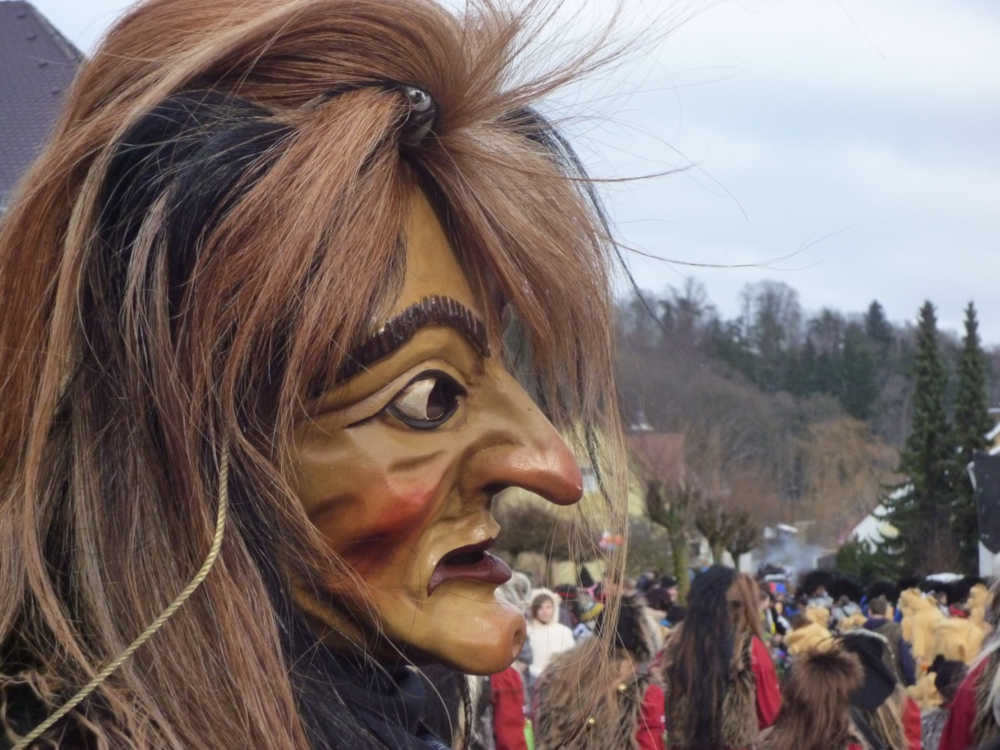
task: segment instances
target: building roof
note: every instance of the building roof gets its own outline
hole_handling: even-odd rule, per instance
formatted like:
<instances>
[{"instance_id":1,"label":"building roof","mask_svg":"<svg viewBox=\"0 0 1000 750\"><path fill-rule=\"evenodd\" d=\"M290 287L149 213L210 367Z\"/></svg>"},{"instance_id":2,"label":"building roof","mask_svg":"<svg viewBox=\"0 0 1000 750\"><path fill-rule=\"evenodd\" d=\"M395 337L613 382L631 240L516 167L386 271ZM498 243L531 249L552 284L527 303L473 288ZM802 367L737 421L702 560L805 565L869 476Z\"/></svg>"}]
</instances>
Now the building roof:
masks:
<instances>
[{"instance_id":1,"label":"building roof","mask_svg":"<svg viewBox=\"0 0 1000 750\"><path fill-rule=\"evenodd\" d=\"M5 207L11 190L39 152L57 117L63 97L83 58L80 52L53 27L30 3L19 0L0 0L0 212Z\"/></svg>"},{"instance_id":2,"label":"building roof","mask_svg":"<svg viewBox=\"0 0 1000 750\"><path fill-rule=\"evenodd\" d=\"M629 448L643 472L647 473L649 478L671 483L681 480L685 475L685 435L678 433L659 433L643 431L630 433L628 437Z\"/></svg>"}]
</instances>

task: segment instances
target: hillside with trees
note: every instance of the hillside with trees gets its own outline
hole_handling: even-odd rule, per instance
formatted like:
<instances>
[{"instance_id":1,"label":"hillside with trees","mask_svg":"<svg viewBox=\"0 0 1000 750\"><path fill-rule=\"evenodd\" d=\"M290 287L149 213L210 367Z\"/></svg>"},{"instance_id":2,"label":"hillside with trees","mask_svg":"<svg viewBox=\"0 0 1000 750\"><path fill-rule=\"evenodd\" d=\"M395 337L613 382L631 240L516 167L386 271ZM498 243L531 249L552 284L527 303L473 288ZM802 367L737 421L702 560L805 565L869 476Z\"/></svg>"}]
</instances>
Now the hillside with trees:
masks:
<instances>
[{"instance_id":1,"label":"hillside with trees","mask_svg":"<svg viewBox=\"0 0 1000 750\"><path fill-rule=\"evenodd\" d=\"M760 521L808 521L810 542L834 547L854 525L886 497L888 488L899 485L910 468L906 448L919 404L914 402L921 365L921 327L895 322L877 300L861 311L810 310L792 286L771 280L747 285L741 294L739 315L728 319L720 314L701 283L690 278L662 293L639 293L619 303L618 372L621 403L626 420L645 423L656 432L685 434L688 465L701 480L700 490L741 512L749 508ZM981 354L981 371L963 355L963 343L951 333L935 332L941 413L933 419L970 424L962 410L982 411L967 405L977 397L960 393L960 371L971 368L990 404L1000 401L995 373L1000 365L1000 349ZM970 442L949 429L942 439L958 445ZM916 311L892 311L892 317L909 318ZM961 489L948 496L961 506ZM982 427L977 424L964 428L966 436Z\"/></svg>"}]
</instances>

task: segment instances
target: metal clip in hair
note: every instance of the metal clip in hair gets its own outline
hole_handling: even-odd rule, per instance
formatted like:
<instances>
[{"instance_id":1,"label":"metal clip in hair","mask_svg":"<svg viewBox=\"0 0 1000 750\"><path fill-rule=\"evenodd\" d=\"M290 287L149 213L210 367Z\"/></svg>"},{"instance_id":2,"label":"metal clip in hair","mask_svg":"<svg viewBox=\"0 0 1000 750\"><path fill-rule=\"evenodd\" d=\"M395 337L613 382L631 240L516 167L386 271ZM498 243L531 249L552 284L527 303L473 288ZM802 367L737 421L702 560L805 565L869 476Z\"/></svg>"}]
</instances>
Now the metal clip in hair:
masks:
<instances>
[{"instance_id":1,"label":"metal clip in hair","mask_svg":"<svg viewBox=\"0 0 1000 750\"><path fill-rule=\"evenodd\" d=\"M410 108L402 127L401 146L408 148L415 148L419 146L432 128L437 118L437 105L433 98L426 90L410 85L402 85L400 89L406 98Z\"/></svg>"}]
</instances>

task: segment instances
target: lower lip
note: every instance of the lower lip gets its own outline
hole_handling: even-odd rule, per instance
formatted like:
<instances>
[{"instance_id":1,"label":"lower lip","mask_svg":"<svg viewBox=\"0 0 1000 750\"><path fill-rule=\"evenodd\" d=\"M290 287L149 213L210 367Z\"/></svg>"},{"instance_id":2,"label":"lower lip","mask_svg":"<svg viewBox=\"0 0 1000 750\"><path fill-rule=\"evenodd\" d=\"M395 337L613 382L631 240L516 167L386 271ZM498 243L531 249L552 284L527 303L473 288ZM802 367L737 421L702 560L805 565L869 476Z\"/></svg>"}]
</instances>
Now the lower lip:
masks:
<instances>
[{"instance_id":1,"label":"lower lip","mask_svg":"<svg viewBox=\"0 0 1000 750\"><path fill-rule=\"evenodd\" d=\"M439 584L454 579L476 580L497 585L503 584L511 578L512 572L509 566L501 559L486 552L482 559L474 563L464 564L439 564L435 569L428 584L428 595L432 594Z\"/></svg>"}]
</instances>

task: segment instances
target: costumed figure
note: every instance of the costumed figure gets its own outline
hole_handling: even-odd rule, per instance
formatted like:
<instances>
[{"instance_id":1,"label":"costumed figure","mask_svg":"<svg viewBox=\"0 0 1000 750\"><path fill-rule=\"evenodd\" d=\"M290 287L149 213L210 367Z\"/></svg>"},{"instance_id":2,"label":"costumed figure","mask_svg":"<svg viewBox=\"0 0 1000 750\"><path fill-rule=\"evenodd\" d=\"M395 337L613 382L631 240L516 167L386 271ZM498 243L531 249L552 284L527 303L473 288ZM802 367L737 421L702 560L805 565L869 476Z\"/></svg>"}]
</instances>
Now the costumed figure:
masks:
<instances>
[{"instance_id":1,"label":"costumed figure","mask_svg":"<svg viewBox=\"0 0 1000 750\"><path fill-rule=\"evenodd\" d=\"M833 634L825 627L809 619L803 614L799 614L792 618L791 628L785 637L785 642L789 656L794 656L798 654L825 648L832 644Z\"/></svg>"},{"instance_id":2,"label":"costumed figure","mask_svg":"<svg viewBox=\"0 0 1000 750\"><path fill-rule=\"evenodd\" d=\"M583 480L572 448L588 455L607 496L624 497L622 446L612 374L611 244L591 187L564 141L529 104L600 61L600 42L541 80L521 77L517 54L538 13L509 13L482 2L455 14L428 0L152 0L130 9L81 69L51 139L8 206L0 232L0 732L18 748L440 748L453 742L423 721L430 693L418 667L438 663L473 675L502 672L514 661L527 635L523 614L494 596L511 571L487 550L500 530L490 510L495 494L519 486L560 505L578 502ZM594 638L589 680L609 670L603 639ZM624 506L611 508L610 529L623 529Z\"/></svg>"},{"instance_id":3,"label":"costumed figure","mask_svg":"<svg viewBox=\"0 0 1000 750\"><path fill-rule=\"evenodd\" d=\"M925 667L931 663L936 655L934 651L934 629L947 618L933 598L909 591L904 591L900 599L900 606L904 607L901 625L901 634L906 641L911 644L912 653L918 666Z\"/></svg>"},{"instance_id":4,"label":"costumed figure","mask_svg":"<svg viewBox=\"0 0 1000 750\"><path fill-rule=\"evenodd\" d=\"M576 590L576 596L568 603L575 624L572 631L575 642L591 637L598 617L604 610L604 605L596 600L585 590L581 588Z\"/></svg>"},{"instance_id":5,"label":"costumed figure","mask_svg":"<svg viewBox=\"0 0 1000 750\"><path fill-rule=\"evenodd\" d=\"M657 624L645 611L639 596L629 595L623 598L618 615L606 609L597 616L594 635L612 633L614 646L613 659L616 669L609 673L610 680L589 679L584 685L579 682L580 677L597 658L600 640L597 636L580 641L574 648L555 657L535 686L533 709L536 746L539 750L556 750L566 748L577 750L606 750L610 749L663 750L664 716L664 693L651 674L650 661L658 647Z\"/></svg>"},{"instance_id":6,"label":"costumed figure","mask_svg":"<svg viewBox=\"0 0 1000 750\"><path fill-rule=\"evenodd\" d=\"M695 577L688 598L687 613L682 623L672 631L661 657L659 667L665 687L668 746L675 750L737 749L751 747L760 730L774 723L780 707L780 692L776 673L768 650L762 639L763 634L758 609L758 588L753 578L727 567L712 566Z\"/></svg>"},{"instance_id":7,"label":"costumed figure","mask_svg":"<svg viewBox=\"0 0 1000 750\"><path fill-rule=\"evenodd\" d=\"M967 673L967 665L961 661L946 659L942 656L935 659L928 672L928 676L932 678L936 701L936 705L922 712L922 739L924 750L938 750L939 744L952 702L959 686Z\"/></svg>"},{"instance_id":8,"label":"costumed figure","mask_svg":"<svg viewBox=\"0 0 1000 750\"><path fill-rule=\"evenodd\" d=\"M805 653L795 660L789 671L783 686L781 710L774 725L762 731L753 750L857 750L860 746L850 715L852 693L862 684L864 673L856 656L836 646Z\"/></svg>"},{"instance_id":9,"label":"costumed figure","mask_svg":"<svg viewBox=\"0 0 1000 750\"><path fill-rule=\"evenodd\" d=\"M833 599L828 592L828 588L833 585L835 578L833 574L824 570L812 570L802 576L798 589L804 603L810 607L824 608L829 611L833 604Z\"/></svg>"},{"instance_id":10,"label":"costumed figure","mask_svg":"<svg viewBox=\"0 0 1000 750\"><path fill-rule=\"evenodd\" d=\"M857 656L864 671L864 677L860 686L851 693L850 711L858 744L865 750L921 750L921 720L920 709L904 690L894 666L892 653L886 638L872 631L860 629L838 637L838 647Z\"/></svg>"}]
</instances>

